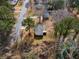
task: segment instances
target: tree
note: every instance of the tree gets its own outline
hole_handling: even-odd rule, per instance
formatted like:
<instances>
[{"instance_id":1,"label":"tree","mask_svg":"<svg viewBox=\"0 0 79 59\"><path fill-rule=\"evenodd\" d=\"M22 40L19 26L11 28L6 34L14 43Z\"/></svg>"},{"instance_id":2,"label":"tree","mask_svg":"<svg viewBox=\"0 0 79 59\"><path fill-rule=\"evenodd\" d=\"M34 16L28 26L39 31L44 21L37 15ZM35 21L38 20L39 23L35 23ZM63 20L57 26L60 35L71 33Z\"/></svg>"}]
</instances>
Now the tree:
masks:
<instances>
[{"instance_id":1,"label":"tree","mask_svg":"<svg viewBox=\"0 0 79 59\"><path fill-rule=\"evenodd\" d=\"M28 17L25 19L24 20L22 24L25 28L25 34L22 34L21 38L22 40L20 44L22 43L22 47L25 48L25 47L30 47L30 46L33 41L33 36L30 30L34 27L34 22L32 18ZM26 31L27 31L27 32L26 33ZM27 49L28 49L29 48L27 48Z\"/></svg>"},{"instance_id":2,"label":"tree","mask_svg":"<svg viewBox=\"0 0 79 59\"><path fill-rule=\"evenodd\" d=\"M60 59L78 59L79 54L78 56L78 50L76 44L73 40L68 40L68 41L64 43L60 46L61 50L59 52L59 56L56 56Z\"/></svg>"},{"instance_id":3,"label":"tree","mask_svg":"<svg viewBox=\"0 0 79 59\"><path fill-rule=\"evenodd\" d=\"M69 3L70 7L74 8L75 7L79 8L79 0L69 0Z\"/></svg>"},{"instance_id":4,"label":"tree","mask_svg":"<svg viewBox=\"0 0 79 59\"><path fill-rule=\"evenodd\" d=\"M0 5L1 3L0 8L0 45L4 45L5 43L5 46L7 42L5 41L8 41L9 36L11 32L11 30L13 26L15 20L14 16L12 12L12 8L10 6L9 8L10 4L8 4L7 0L0 0Z\"/></svg>"},{"instance_id":5,"label":"tree","mask_svg":"<svg viewBox=\"0 0 79 59\"><path fill-rule=\"evenodd\" d=\"M13 6L9 3L9 0L0 0L0 6L6 6L8 8L12 9Z\"/></svg>"},{"instance_id":6,"label":"tree","mask_svg":"<svg viewBox=\"0 0 79 59\"><path fill-rule=\"evenodd\" d=\"M64 40L69 33L70 33L72 22L74 22L74 19L70 17L66 17L68 18L65 18L61 21L57 23L56 22L55 29L55 36L59 36L59 40L62 36L63 37L62 40L63 42Z\"/></svg>"},{"instance_id":7,"label":"tree","mask_svg":"<svg viewBox=\"0 0 79 59\"><path fill-rule=\"evenodd\" d=\"M48 5L48 10L57 10L63 8L64 2L64 0L55 0L57 1L53 0L49 0Z\"/></svg>"},{"instance_id":8,"label":"tree","mask_svg":"<svg viewBox=\"0 0 79 59\"><path fill-rule=\"evenodd\" d=\"M77 51L76 53L77 49L77 48L75 40L76 39L78 34L79 34L79 20L73 17L68 17L64 19L57 23L56 22L55 29L55 33L56 39L57 37L60 42L58 44L61 49L61 51L55 52L60 54L56 56L58 57L59 55L60 57L58 58L62 59L60 58L68 59L64 57L67 56L69 57L67 58L73 59L71 58L75 58L77 57L72 55L74 55L73 52L78 55ZM69 36L71 32L71 30L74 30L75 34L75 35L72 36L72 40L71 38L68 38L68 39L65 44L65 41L64 43L65 38ZM75 43L75 47L74 45ZM67 41L68 41L68 42L67 43ZM74 49L75 49L75 50L74 51Z\"/></svg>"},{"instance_id":9,"label":"tree","mask_svg":"<svg viewBox=\"0 0 79 59\"><path fill-rule=\"evenodd\" d=\"M23 26L27 27L26 28L26 31L29 30L29 36L30 34L30 28L33 28L34 26L34 22L32 18L28 17L23 21Z\"/></svg>"},{"instance_id":10,"label":"tree","mask_svg":"<svg viewBox=\"0 0 79 59\"><path fill-rule=\"evenodd\" d=\"M73 23L72 21L72 29L74 29L75 33L74 37L73 38L74 41L79 33L79 20L77 19L75 19Z\"/></svg>"}]
</instances>

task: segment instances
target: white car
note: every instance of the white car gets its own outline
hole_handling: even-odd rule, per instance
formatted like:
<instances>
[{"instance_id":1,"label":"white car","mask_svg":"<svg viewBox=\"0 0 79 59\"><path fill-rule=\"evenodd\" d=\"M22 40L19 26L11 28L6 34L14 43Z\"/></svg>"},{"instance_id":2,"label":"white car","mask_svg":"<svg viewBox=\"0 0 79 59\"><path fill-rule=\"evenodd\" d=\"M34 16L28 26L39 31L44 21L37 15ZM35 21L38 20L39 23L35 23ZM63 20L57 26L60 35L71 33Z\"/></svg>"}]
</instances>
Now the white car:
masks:
<instances>
[{"instance_id":1,"label":"white car","mask_svg":"<svg viewBox=\"0 0 79 59\"><path fill-rule=\"evenodd\" d=\"M43 36L43 25L41 24L37 24L37 26L35 28L35 35L42 36Z\"/></svg>"}]
</instances>

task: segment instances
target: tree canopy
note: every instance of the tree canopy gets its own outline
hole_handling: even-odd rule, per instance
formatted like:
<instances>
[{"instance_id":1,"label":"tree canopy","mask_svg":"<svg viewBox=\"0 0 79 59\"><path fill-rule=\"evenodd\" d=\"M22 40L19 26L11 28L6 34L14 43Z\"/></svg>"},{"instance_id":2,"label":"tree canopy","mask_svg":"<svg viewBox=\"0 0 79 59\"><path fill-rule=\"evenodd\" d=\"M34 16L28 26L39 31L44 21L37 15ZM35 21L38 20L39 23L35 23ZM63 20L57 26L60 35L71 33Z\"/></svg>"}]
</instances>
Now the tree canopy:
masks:
<instances>
[{"instance_id":1,"label":"tree canopy","mask_svg":"<svg viewBox=\"0 0 79 59\"><path fill-rule=\"evenodd\" d=\"M56 51L57 57L56 55L57 59L65 59L69 58L70 59L75 58L73 59L78 59L79 54L78 53L77 51L78 51L79 51L79 50L77 50L77 42L78 44L79 42L74 41L77 40L78 41L77 35L78 37L79 33L79 20L73 17L67 17L65 18L59 22L56 23L55 28L55 35L58 41L59 41L58 46L61 50L60 51ZM73 34L75 35L72 35ZM71 39L71 37L72 37L72 38ZM75 54L74 55L74 53L75 53Z\"/></svg>"},{"instance_id":2,"label":"tree canopy","mask_svg":"<svg viewBox=\"0 0 79 59\"><path fill-rule=\"evenodd\" d=\"M8 0L0 0L0 45L5 44L5 43L8 39L11 32L11 30L13 26L14 22L15 24L15 19L13 14L11 5L6 1Z\"/></svg>"},{"instance_id":3,"label":"tree canopy","mask_svg":"<svg viewBox=\"0 0 79 59\"><path fill-rule=\"evenodd\" d=\"M71 31L72 30L74 30L77 34L79 31L79 20L73 17L69 17L65 18L61 21L57 23L56 22L55 29L55 36L62 36L63 35L64 36L63 40Z\"/></svg>"},{"instance_id":4,"label":"tree canopy","mask_svg":"<svg viewBox=\"0 0 79 59\"><path fill-rule=\"evenodd\" d=\"M79 0L69 0L69 3L70 7L74 7L72 8L76 7L79 8Z\"/></svg>"},{"instance_id":5,"label":"tree canopy","mask_svg":"<svg viewBox=\"0 0 79 59\"><path fill-rule=\"evenodd\" d=\"M49 0L48 5L48 10L55 10L63 8L64 2L64 0Z\"/></svg>"}]
</instances>

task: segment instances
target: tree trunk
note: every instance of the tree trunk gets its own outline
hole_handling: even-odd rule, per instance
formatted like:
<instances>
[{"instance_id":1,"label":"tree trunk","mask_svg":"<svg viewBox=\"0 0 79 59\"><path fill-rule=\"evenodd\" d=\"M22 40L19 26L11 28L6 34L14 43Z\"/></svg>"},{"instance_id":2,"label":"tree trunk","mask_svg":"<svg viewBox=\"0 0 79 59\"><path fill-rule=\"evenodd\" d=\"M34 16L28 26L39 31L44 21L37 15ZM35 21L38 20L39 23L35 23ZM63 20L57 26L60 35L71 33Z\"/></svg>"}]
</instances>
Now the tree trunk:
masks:
<instances>
[{"instance_id":1,"label":"tree trunk","mask_svg":"<svg viewBox=\"0 0 79 59\"><path fill-rule=\"evenodd\" d=\"M66 35L65 35L62 40L62 42L64 42L66 37L68 36Z\"/></svg>"},{"instance_id":2,"label":"tree trunk","mask_svg":"<svg viewBox=\"0 0 79 59\"><path fill-rule=\"evenodd\" d=\"M78 34L78 32L76 32L73 38L73 40L75 40Z\"/></svg>"},{"instance_id":3,"label":"tree trunk","mask_svg":"<svg viewBox=\"0 0 79 59\"><path fill-rule=\"evenodd\" d=\"M60 39L60 43L63 43L65 39L67 36L67 35L62 36L64 35L62 35Z\"/></svg>"}]
</instances>

